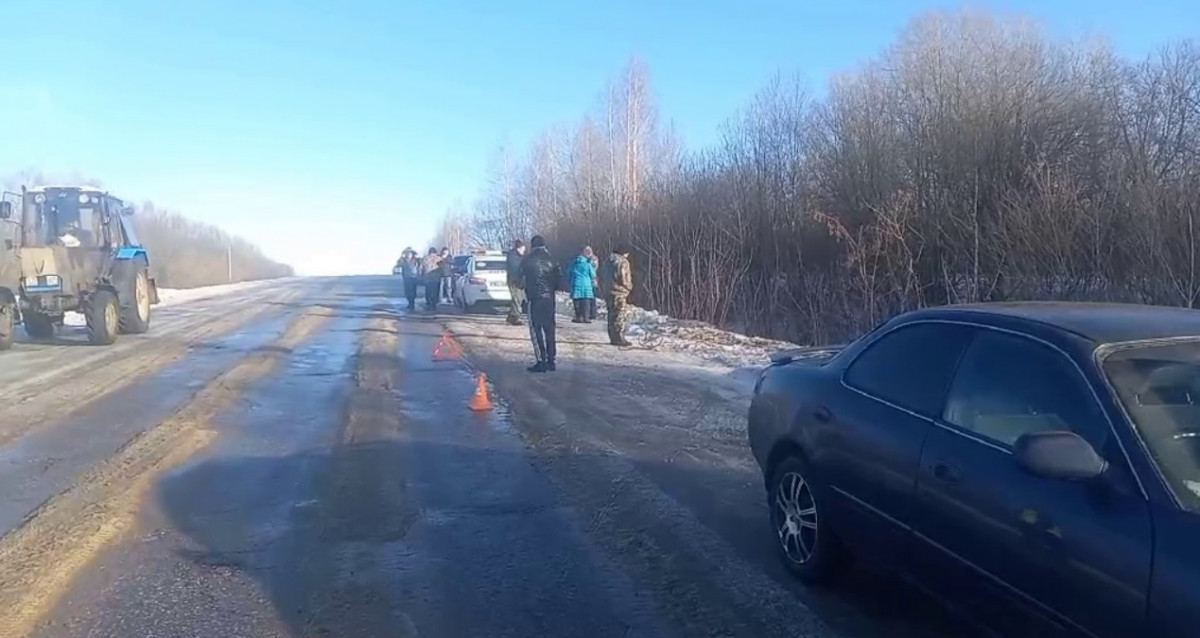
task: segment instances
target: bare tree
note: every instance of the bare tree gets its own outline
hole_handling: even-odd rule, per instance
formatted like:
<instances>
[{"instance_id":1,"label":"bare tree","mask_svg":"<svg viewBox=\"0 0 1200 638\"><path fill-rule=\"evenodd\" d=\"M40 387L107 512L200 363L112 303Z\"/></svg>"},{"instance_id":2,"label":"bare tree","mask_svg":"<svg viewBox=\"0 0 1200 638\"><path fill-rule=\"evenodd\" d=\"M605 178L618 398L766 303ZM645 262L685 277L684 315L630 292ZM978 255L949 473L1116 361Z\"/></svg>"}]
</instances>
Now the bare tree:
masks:
<instances>
[{"instance_id":1,"label":"bare tree","mask_svg":"<svg viewBox=\"0 0 1200 638\"><path fill-rule=\"evenodd\" d=\"M792 78L778 76L726 125L719 145L685 153L669 127L660 127L648 67L634 58L602 92L599 107L568 134L557 131L536 141L522 169L505 163L480 198L471 226L519 237L535 228L565 250L587 242L604 251L618 241L632 242L637 280L635 302L681 317L703 320L761 335L815 342L844 339L900 311L929 304L1006 299L1085 299L1198 306L1200 295L1200 45L1183 41L1141 61L1122 60L1104 42L1057 42L1026 18L968 10L923 14L877 57L832 79L825 97L814 101Z\"/></svg>"}]
</instances>

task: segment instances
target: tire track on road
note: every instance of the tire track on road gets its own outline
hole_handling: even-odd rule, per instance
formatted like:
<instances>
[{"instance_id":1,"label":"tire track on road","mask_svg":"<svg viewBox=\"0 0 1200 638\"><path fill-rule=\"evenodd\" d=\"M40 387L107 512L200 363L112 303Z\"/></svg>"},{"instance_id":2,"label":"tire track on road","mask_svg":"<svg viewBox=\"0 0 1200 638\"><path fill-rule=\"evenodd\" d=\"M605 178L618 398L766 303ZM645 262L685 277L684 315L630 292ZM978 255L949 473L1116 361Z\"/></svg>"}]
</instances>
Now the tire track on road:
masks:
<instances>
[{"instance_id":1,"label":"tire track on road","mask_svg":"<svg viewBox=\"0 0 1200 638\"><path fill-rule=\"evenodd\" d=\"M290 288L267 300L255 298L233 300L233 304L221 304L200 314L177 319L178 328L148 339L141 339L115 352L108 352L60 365L0 390L0 405L4 405L3 424L0 428L0 445L4 445L38 427L62 417L101 397L123 388L144 375L159 370L185 357L196 344L229 333L254 320L281 311L285 304L301 295L301 288ZM85 346L60 346L71 351Z\"/></svg>"},{"instance_id":2,"label":"tire track on road","mask_svg":"<svg viewBox=\"0 0 1200 638\"><path fill-rule=\"evenodd\" d=\"M209 444L217 435L208 425L235 402L251 384L273 370L296 346L323 328L336 312L328 307L315 306L296 317L280 337L261 350L247 356L209 382L190 401L157 426L135 438L102 465L87 473L74 486L43 504L21 526L0 541L0 608L6 611L0 623L0 638L19 638L28 635L67 590L77 574L103 549L133 529L142 504L158 476Z\"/></svg>"},{"instance_id":3,"label":"tire track on road","mask_svg":"<svg viewBox=\"0 0 1200 638\"><path fill-rule=\"evenodd\" d=\"M311 525L304 530L302 582L322 584L311 591L301 612L302 636L388 635L413 636L417 635L389 592L395 591L394 575L388 573L388 543L404 537L416 518L406 504L405 468L402 459L396 457L402 426L400 407L395 391L399 384L400 371L397 356L400 339L395 316L379 305L365 327L355 359L355 386L347 400L342 426L331 455L327 478L320 482L317 507Z\"/></svg>"}]
</instances>

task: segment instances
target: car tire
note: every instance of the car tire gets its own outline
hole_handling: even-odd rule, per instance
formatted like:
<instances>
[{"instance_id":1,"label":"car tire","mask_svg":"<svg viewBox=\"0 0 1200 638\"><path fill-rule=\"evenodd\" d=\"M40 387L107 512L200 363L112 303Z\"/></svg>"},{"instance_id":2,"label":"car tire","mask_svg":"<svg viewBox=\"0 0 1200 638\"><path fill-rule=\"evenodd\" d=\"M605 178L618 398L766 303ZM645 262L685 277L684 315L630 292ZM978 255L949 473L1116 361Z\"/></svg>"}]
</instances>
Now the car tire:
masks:
<instances>
[{"instance_id":1,"label":"car tire","mask_svg":"<svg viewBox=\"0 0 1200 638\"><path fill-rule=\"evenodd\" d=\"M768 507L777 550L786 569L805 583L816 585L829 584L845 573L850 563L849 556L839 538L834 534L823 506L828 492L821 489L814 472L805 460L796 455L779 462L772 472L768 493Z\"/></svg>"}]
</instances>

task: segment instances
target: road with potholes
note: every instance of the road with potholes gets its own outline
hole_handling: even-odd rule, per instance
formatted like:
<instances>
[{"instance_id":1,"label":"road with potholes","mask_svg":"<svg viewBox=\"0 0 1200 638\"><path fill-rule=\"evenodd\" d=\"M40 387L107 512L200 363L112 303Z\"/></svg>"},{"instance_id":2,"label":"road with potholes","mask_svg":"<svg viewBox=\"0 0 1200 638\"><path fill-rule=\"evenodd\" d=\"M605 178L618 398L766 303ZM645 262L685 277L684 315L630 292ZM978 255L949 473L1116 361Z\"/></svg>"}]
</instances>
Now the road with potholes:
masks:
<instances>
[{"instance_id":1,"label":"road with potholes","mask_svg":"<svg viewBox=\"0 0 1200 638\"><path fill-rule=\"evenodd\" d=\"M601 325L574 326L563 320L559 371L528 375L528 334L493 317L406 313L393 277L299 279L160 310L149 335L122 338L113 348L88 347L70 332L54 343L22 343L0 359L0 638L315 636L411 637L664 636L952 637L973 635L936 605L885 577L861 571L837 591L805 589L775 563L761 482L744 445L745 392L731 381L698 368L665 364L657 352L608 349ZM467 410L478 372L487 373L496 409L482 414ZM446 328L467 351L461 360L436 361L430 355Z\"/></svg>"}]
</instances>

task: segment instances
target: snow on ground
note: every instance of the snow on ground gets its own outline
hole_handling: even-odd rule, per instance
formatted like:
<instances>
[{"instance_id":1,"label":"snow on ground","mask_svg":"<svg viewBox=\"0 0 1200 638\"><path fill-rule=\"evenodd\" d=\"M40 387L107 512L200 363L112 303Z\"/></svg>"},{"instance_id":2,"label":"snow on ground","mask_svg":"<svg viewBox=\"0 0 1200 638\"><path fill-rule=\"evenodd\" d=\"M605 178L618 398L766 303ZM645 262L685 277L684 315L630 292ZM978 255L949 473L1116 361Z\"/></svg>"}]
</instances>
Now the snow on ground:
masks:
<instances>
[{"instance_id":1,"label":"snow on ground","mask_svg":"<svg viewBox=\"0 0 1200 638\"><path fill-rule=\"evenodd\" d=\"M194 301L201 299L248 290L272 283L278 284L280 280L260 280L186 289L159 289L159 303L154 307L159 308Z\"/></svg>"},{"instance_id":2,"label":"snow on ground","mask_svg":"<svg viewBox=\"0 0 1200 638\"><path fill-rule=\"evenodd\" d=\"M664 353L691 355L708 366L726 368L733 371L736 376L750 376L769 363L771 355L782 350L802 347L793 343L748 336L725 330L697 321L676 319L651 310L630 306L626 336L634 344ZM572 302L567 294L559 294L559 313L568 316L573 315ZM598 320L602 322L607 316L604 302L598 300Z\"/></svg>"},{"instance_id":3,"label":"snow on ground","mask_svg":"<svg viewBox=\"0 0 1200 638\"><path fill-rule=\"evenodd\" d=\"M156 309L191 302L216 296L245 291L272 283L278 283L280 280L260 280L210 286L185 289L176 289L162 288L158 289L159 297L159 303L152 308ZM64 318L64 326L84 326L86 323L82 314L75 312L68 312Z\"/></svg>"},{"instance_id":4,"label":"snow on ground","mask_svg":"<svg viewBox=\"0 0 1200 638\"><path fill-rule=\"evenodd\" d=\"M722 381L714 385L713 391L727 393L729 397L746 397L758 374L777 351L800 347L795 344L747 336L719 329L701 322L676 319L637 307L631 307L626 336L634 347L620 350L608 344L606 329L606 309L603 301L598 301L598 318L593 324L573 324L569 319L573 314L572 303L568 295L560 294L558 300L560 353L609 363L619 356L620 365L643 369L660 369L674 374L697 375ZM472 318L451 321L449 327L453 332L489 340L488 349L502 348L508 356L528 358L532 352L526 331L503 325L498 319L485 320Z\"/></svg>"}]
</instances>

